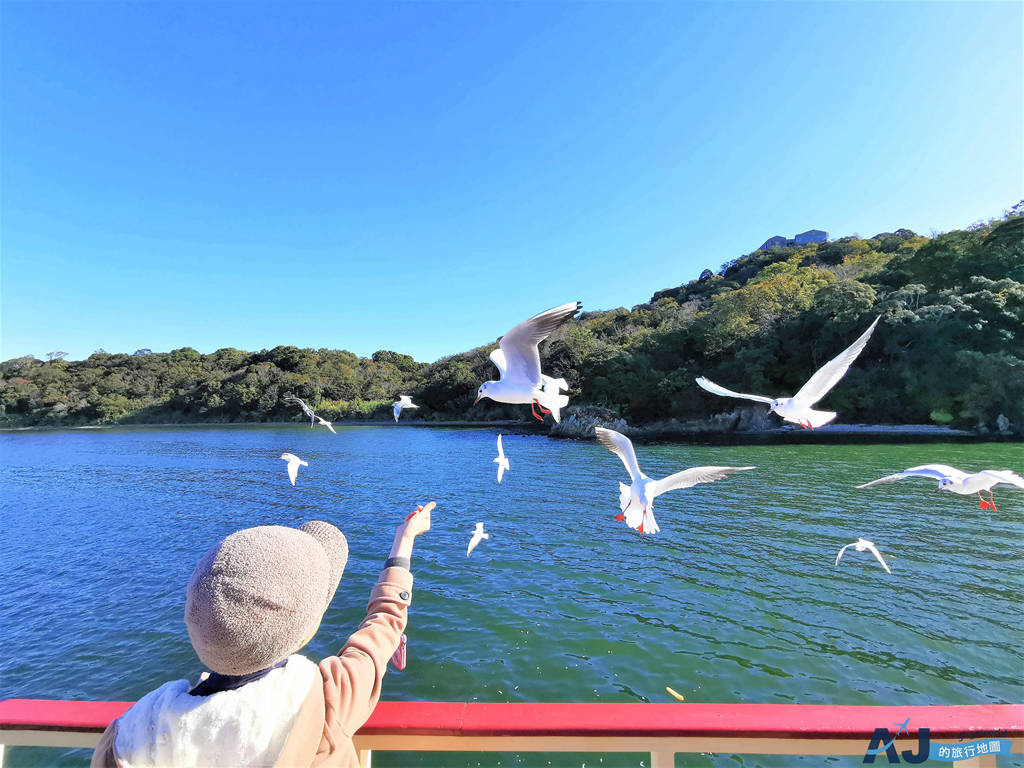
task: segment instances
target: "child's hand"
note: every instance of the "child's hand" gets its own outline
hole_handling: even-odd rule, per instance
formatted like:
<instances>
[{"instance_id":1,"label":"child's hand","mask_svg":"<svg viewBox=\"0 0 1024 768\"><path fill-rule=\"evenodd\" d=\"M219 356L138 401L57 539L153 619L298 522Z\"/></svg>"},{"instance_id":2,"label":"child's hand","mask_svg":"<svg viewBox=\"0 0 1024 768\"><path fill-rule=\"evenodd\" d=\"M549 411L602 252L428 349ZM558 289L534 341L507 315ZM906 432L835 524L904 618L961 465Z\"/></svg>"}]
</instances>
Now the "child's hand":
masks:
<instances>
[{"instance_id":1,"label":"child's hand","mask_svg":"<svg viewBox=\"0 0 1024 768\"><path fill-rule=\"evenodd\" d=\"M431 512L436 506L435 502L431 502L422 507L418 506L416 510L409 514L398 528L396 534L413 538L429 530L431 523Z\"/></svg>"}]
</instances>

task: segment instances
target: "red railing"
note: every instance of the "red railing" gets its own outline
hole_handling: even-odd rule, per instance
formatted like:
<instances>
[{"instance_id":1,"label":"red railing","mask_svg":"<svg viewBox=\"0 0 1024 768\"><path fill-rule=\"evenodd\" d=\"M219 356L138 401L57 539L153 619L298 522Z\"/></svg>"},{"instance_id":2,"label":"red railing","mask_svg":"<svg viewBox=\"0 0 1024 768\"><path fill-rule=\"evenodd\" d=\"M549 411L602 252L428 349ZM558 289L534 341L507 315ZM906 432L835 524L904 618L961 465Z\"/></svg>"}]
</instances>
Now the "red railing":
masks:
<instances>
[{"instance_id":1,"label":"red railing","mask_svg":"<svg viewBox=\"0 0 1024 768\"><path fill-rule=\"evenodd\" d=\"M618 704L574 703L569 704L381 702L355 740L366 765L372 750L595 752L651 752L653 766L671 765L676 752L709 752L735 754L863 755L876 728L889 728L895 735L898 724L909 720L906 733L899 737L896 748L917 751L919 728L929 728L931 741L953 742L988 737L1012 740L1015 752L1024 751L1024 705L908 706L865 706L761 704ZM93 746L106 725L130 707L130 703L11 699L0 702L0 743L10 745ZM963 763L967 765L996 765L992 762Z\"/></svg>"}]
</instances>

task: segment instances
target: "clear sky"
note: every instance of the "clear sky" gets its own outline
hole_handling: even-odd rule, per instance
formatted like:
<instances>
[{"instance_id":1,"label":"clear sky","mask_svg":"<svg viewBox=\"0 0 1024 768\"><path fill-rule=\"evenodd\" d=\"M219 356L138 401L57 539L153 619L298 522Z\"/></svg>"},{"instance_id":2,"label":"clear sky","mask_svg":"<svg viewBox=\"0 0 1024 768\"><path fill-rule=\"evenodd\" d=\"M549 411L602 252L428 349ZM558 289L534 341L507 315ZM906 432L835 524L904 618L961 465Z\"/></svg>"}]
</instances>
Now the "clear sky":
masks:
<instances>
[{"instance_id":1,"label":"clear sky","mask_svg":"<svg viewBox=\"0 0 1024 768\"><path fill-rule=\"evenodd\" d=\"M385 347L428 361L493 340L518 321L556 304L582 299L585 310L632 306L755 248L769 236L819 228L835 236L908 227L926 235L996 216L1022 198L1022 3L397 3L349 4L4 2L0 8L2 43L2 230L0 359L61 349L77 359L95 350L261 348L281 344L349 349L363 356Z\"/></svg>"}]
</instances>

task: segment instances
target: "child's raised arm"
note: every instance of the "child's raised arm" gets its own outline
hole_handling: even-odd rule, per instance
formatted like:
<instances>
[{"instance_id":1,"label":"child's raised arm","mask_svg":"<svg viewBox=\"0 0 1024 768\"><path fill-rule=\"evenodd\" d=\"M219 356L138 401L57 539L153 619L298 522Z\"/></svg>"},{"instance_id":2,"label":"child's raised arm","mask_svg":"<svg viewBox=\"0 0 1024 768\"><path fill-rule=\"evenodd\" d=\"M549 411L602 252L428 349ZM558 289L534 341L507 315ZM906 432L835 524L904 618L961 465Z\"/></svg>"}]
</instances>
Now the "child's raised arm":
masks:
<instances>
[{"instance_id":1,"label":"child's raised arm","mask_svg":"<svg viewBox=\"0 0 1024 768\"><path fill-rule=\"evenodd\" d=\"M379 699L383 677L389 660L397 648L406 624L413 580L409 567L415 537L430 529L430 513L436 505L432 502L408 516L397 528L389 559L376 585L371 592L366 619L349 639L337 656L325 660L319 664L324 677L326 729L341 737L350 738L368 718Z\"/></svg>"}]
</instances>

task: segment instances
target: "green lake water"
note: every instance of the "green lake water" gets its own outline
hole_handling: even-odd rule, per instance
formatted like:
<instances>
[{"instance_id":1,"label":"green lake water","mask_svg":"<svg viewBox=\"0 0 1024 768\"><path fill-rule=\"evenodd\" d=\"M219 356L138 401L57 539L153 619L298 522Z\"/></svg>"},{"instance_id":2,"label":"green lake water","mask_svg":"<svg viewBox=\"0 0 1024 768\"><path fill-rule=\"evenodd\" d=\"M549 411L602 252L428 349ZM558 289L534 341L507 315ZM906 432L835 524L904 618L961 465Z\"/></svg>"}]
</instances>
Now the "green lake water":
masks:
<instances>
[{"instance_id":1,"label":"green lake water","mask_svg":"<svg viewBox=\"0 0 1024 768\"><path fill-rule=\"evenodd\" d=\"M666 684L693 702L734 702L907 705L1024 702L1024 490L996 489L997 512L979 510L976 498L935 492L934 482L919 480L859 491L853 486L920 463L948 463L972 472L986 467L1024 471L1024 447L1019 443L792 445L638 445L640 467L655 478L695 465L756 465L757 470L660 497L654 507L662 533L644 537L616 522L619 480L629 480L618 458L594 443L505 434L504 447L512 465L500 486L495 483L495 429L340 427L337 435L302 427L142 429L9 434L0 436L0 481L5 543L0 575L0 626L4 626L0 695L10 697L134 700L168 679L195 678L202 669L188 642L183 620L184 588L198 557L222 536L241 527L322 519L338 524L350 539L351 558L337 595L306 655L316 658L335 653L361 618L397 524L414 504L436 500L433 529L416 544L407 670L386 677L383 700L511 702L667 702ZM416 755L379 753L373 765L647 765L647 756ZM679 757L676 765L857 765L861 759L695 756ZM4 765L87 765L89 752L12 748ZM869 554L848 551L837 569L835 552L860 536L875 542L893 570L890 577ZM295 489L287 483L282 450L308 459ZM477 521L492 534L468 559L464 551Z\"/></svg>"}]
</instances>

